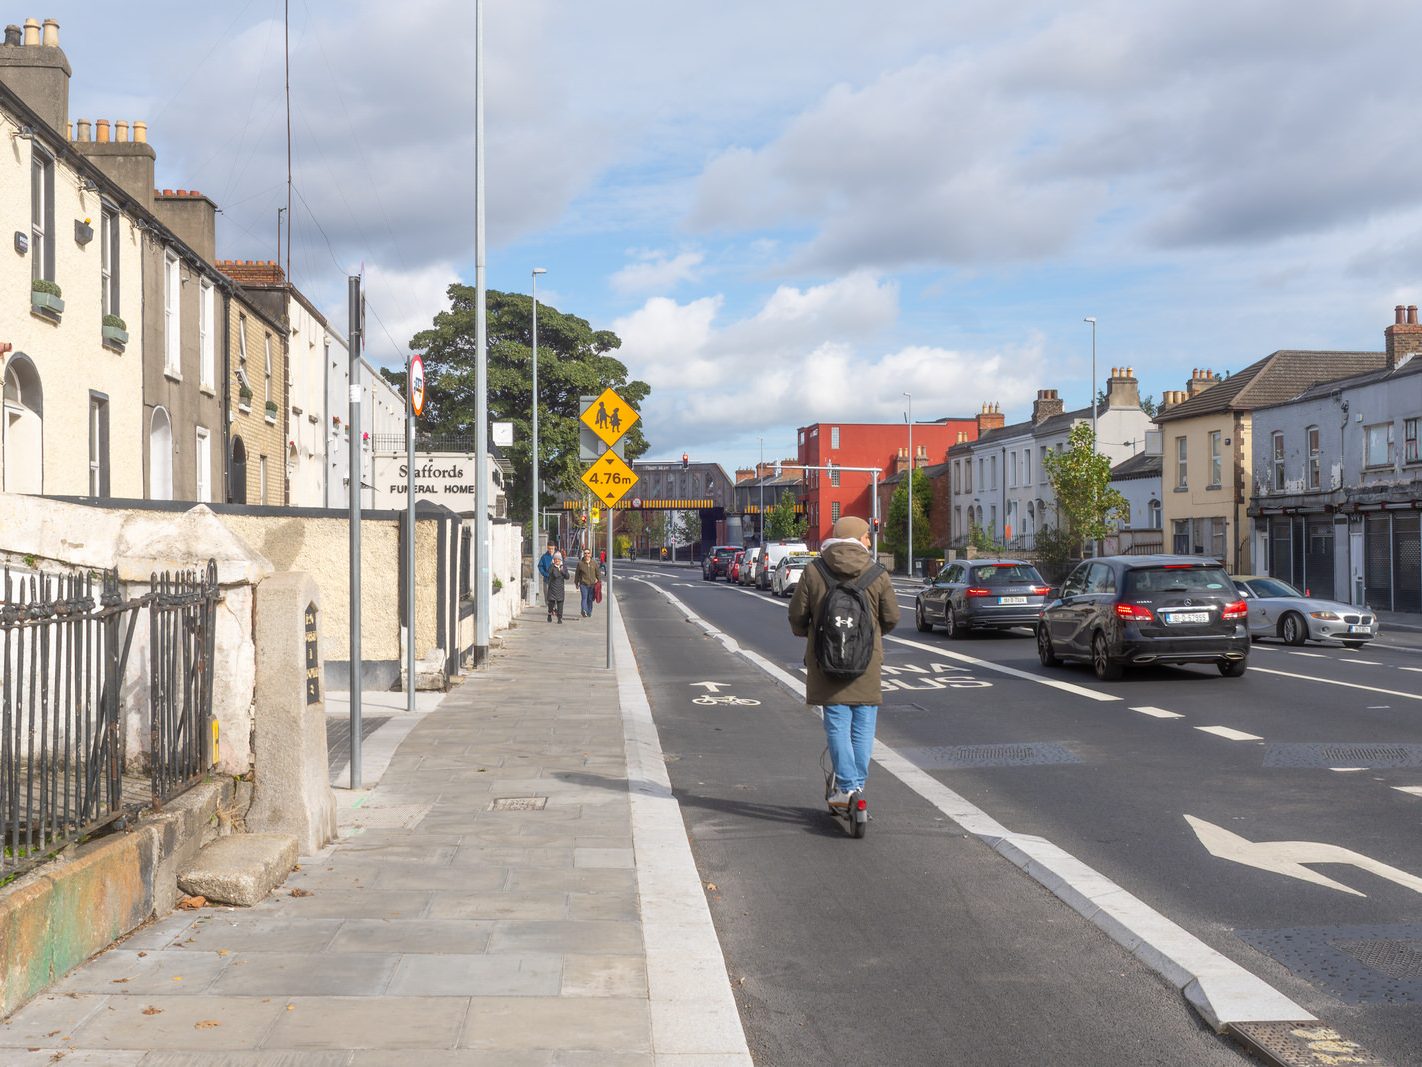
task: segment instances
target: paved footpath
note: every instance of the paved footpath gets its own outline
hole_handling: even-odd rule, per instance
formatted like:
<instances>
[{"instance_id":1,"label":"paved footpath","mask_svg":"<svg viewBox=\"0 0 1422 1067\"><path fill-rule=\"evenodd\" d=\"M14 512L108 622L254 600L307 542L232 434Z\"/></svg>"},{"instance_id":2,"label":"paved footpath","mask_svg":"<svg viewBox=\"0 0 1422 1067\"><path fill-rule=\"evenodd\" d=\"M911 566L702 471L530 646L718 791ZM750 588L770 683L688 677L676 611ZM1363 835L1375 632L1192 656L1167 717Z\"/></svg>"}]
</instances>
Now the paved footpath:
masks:
<instances>
[{"instance_id":1,"label":"paved footpath","mask_svg":"<svg viewBox=\"0 0 1422 1067\"><path fill-rule=\"evenodd\" d=\"M341 841L303 864L271 898L253 909L211 908L171 915L91 961L0 1026L0 1064L76 1064L349 1067L356 1065L495 1065L749 1067L751 1062L722 957L625 632L615 630L618 670L605 671L605 618L546 624L541 613L526 612L485 671L472 677L415 726L394 754L379 784L347 811Z\"/></svg>"}]
</instances>

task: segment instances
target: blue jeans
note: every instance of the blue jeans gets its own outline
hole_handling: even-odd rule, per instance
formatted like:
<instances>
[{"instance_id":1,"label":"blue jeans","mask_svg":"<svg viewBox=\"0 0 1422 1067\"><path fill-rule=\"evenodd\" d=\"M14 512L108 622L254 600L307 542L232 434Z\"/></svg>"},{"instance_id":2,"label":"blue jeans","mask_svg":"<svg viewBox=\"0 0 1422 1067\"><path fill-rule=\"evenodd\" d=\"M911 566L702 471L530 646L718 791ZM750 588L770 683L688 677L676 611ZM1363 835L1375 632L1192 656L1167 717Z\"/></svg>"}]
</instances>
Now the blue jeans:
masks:
<instances>
[{"instance_id":1,"label":"blue jeans","mask_svg":"<svg viewBox=\"0 0 1422 1067\"><path fill-rule=\"evenodd\" d=\"M824 726L837 787L845 791L862 790L865 786L874 740L878 705L824 705L822 709Z\"/></svg>"},{"instance_id":2,"label":"blue jeans","mask_svg":"<svg viewBox=\"0 0 1422 1067\"><path fill-rule=\"evenodd\" d=\"M581 607L582 613L586 616L591 616L594 603L595 586L589 585L580 586L581 598Z\"/></svg>"}]
</instances>

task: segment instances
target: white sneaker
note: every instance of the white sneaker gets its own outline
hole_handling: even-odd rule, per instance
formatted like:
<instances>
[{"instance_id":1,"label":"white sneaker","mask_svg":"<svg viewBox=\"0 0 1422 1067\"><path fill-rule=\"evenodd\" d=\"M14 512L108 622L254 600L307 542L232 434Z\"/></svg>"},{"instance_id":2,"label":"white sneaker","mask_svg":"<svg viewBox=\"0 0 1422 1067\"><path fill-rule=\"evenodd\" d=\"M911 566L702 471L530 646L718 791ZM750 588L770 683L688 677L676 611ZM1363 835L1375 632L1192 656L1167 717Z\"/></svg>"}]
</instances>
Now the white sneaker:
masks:
<instances>
[{"instance_id":1,"label":"white sneaker","mask_svg":"<svg viewBox=\"0 0 1422 1067\"><path fill-rule=\"evenodd\" d=\"M827 802L830 807L846 808L849 804L852 793L842 790L836 790L827 797Z\"/></svg>"}]
</instances>

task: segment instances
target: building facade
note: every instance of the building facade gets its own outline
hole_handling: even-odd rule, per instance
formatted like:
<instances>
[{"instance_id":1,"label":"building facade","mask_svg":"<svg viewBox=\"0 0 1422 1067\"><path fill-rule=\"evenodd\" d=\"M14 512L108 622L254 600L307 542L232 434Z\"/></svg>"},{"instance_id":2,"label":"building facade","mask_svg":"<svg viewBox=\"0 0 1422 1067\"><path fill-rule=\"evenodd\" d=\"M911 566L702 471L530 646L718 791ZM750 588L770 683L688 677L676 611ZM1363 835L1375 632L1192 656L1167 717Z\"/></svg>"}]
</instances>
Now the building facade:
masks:
<instances>
[{"instance_id":1,"label":"building facade","mask_svg":"<svg viewBox=\"0 0 1422 1067\"><path fill-rule=\"evenodd\" d=\"M1418 324L1416 307L1396 308L1396 322L1385 331L1384 365L1377 370L1315 385L1294 399L1255 411L1251 514L1256 567L1320 596L1386 611L1422 613L1422 325Z\"/></svg>"},{"instance_id":2,"label":"building facade","mask_svg":"<svg viewBox=\"0 0 1422 1067\"><path fill-rule=\"evenodd\" d=\"M225 386L232 403L228 429L228 502L271 506L290 503L287 471L289 403L287 377L287 332L280 319L272 317L247 291L237 288L225 302L230 372Z\"/></svg>"},{"instance_id":3,"label":"building facade","mask_svg":"<svg viewBox=\"0 0 1422 1067\"><path fill-rule=\"evenodd\" d=\"M1162 475L1163 465L1158 431L1149 431L1145 450L1114 466L1111 471L1110 486L1122 494L1127 503L1127 513L1115 525L1115 529L1106 538L1103 547L1106 554L1148 554L1166 551L1163 527Z\"/></svg>"}]
</instances>

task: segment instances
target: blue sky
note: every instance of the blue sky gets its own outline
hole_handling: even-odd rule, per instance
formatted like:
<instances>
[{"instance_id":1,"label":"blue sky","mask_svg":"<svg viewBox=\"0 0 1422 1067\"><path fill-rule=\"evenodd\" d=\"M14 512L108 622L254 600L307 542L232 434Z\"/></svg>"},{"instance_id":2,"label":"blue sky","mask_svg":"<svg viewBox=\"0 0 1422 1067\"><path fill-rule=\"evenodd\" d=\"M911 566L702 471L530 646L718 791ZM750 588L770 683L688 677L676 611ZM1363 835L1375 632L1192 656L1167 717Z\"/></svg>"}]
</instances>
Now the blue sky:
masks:
<instances>
[{"instance_id":1,"label":"blue sky","mask_svg":"<svg viewBox=\"0 0 1422 1067\"><path fill-rule=\"evenodd\" d=\"M638 0L486 0L489 285L526 291L533 266L547 267L539 292L550 304L620 333L629 370L654 386L644 416L654 458L691 455L734 466L793 449L795 426L816 420L899 420L908 389L918 418L972 413L986 400L1022 416L1038 388L1057 388L1071 404L1089 400L1091 315L1098 319L1098 380L1114 365L1133 365L1147 393L1182 387L1192 368L1237 369L1278 348L1380 349L1393 304L1422 302L1422 157L1406 45L1422 32L1422 8L1396 0L1354 4L1084 0L1074 4L904 0L890 6L792 0L687 5ZM344 273L364 265L379 322L372 356L390 361L439 308L450 280L473 280L472 5L468 0L290 0L297 205L293 280L343 323ZM220 255L270 259L286 180L280 0L115 5L49 0L74 70L71 117L146 119L158 158L158 185L201 189L220 203Z\"/></svg>"}]
</instances>

